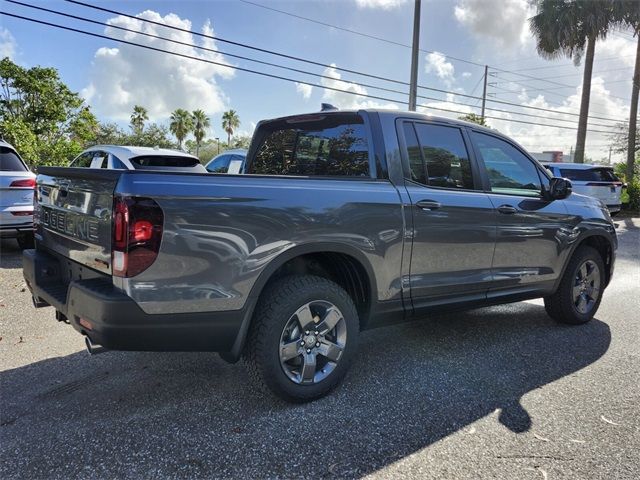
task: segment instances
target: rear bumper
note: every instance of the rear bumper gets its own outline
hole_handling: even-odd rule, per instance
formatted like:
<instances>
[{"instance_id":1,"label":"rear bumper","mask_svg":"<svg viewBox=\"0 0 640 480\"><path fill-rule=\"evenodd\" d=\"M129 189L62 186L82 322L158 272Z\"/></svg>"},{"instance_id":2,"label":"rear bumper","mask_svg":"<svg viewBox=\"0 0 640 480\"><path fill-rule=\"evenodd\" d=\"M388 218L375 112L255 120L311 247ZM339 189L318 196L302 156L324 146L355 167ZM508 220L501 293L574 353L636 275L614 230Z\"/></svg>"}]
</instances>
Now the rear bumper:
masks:
<instances>
[{"instance_id":1,"label":"rear bumper","mask_svg":"<svg viewBox=\"0 0 640 480\"><path fill-rule=\"evenodd\" d=\"M3 218L0 222L0 238L13 238L19 235L33 233L33 220L31 215L26 217L13 217L10 222ZM16 219L20 219L17 222Z\"/></svg>"},{"instance_id":2,"label":"rear bumper","mask_svg":"<svg viewBox=\"0 0 640 480\"><path fill-rule=\"evenodd\" d=\"M70 262L47 252L35 250L25 250L23 254L23 271L26 282L33 295L35 304L39 306L51 305L64 316L74 329L90 338L92 342L113 350L161 351L207 351L230 352L238 335L245 314L243 310L223 312L207 312L172 314L147 314L127 295L112 285L110 277L102 275L85 268L90 278L65 281L63 270Z\"/></svg>"}]
</instances>

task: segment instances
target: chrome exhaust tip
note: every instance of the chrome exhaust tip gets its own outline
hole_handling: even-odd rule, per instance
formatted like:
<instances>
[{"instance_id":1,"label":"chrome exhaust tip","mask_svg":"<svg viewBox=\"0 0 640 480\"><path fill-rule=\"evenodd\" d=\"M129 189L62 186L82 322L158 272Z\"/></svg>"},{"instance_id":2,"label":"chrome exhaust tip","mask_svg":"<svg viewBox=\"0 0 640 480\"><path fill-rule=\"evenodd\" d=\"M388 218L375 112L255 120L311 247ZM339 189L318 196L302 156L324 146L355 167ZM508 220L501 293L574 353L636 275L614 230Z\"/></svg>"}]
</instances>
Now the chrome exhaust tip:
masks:
<instances>
[{"instance_id":1,"label":"chrome exhaust tip","mask_svg":"<svg viewBox=\"0 0 640 480\"><path fill-rule=\"evenodd\" d=\"M89 355L95 355L106 352L107 350L106 348L100 345L92 343L91 339L87 336L85 336L85 343L87 351Z\"/></svg>"}]
</instances>

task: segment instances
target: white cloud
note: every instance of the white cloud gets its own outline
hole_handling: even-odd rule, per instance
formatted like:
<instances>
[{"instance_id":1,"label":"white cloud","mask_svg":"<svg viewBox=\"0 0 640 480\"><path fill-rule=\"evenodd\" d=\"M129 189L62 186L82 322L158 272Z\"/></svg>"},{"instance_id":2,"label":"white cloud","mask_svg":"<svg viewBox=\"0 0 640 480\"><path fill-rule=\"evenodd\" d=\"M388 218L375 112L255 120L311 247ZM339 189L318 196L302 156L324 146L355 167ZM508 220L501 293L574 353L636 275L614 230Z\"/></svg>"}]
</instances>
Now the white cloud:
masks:
<instances>
[{"instance_id":1,"label":"white cloud","mask_svg":"<svg viewBox=\"0 0 640 480\"><path fill-rule=\"evenodd\" d=\"M433 52L426 55L425 59L426 61L425 69L426 73L431 73L433 72L448 85L452 83L455 70L453 65L449 62L447 62L444 54L437 52Z\"/></svg>"},{"instance_id":2,"label":"white cloud","mask_svg":"<svg viewBox=\"0 0 640 480\"><path fill-rule=\"evenodd\" d=\"M81 92L98 114L116 120L127 120L135 103L146 107L152 120L167 118L175 108L184 108L188 110L202 109L209 114L223 111L228 100L216 82L216 78L231 78L235 74L231 68L144 49L135 46L122 44L114 48L100 47L95 54L90 73L90 83ZM198 58L230 65L221 54L197 49L189 46L170 43L138 34L107 27L104 32L109 36ZM108 20L109 24L162 36L190 44L199 44L197 40L189 33L173 30L131 18L119 16ZM191 22L174 14L163 16L149 9L136 16L188 30L192 28ZM199 43L202 47L217 50L215 41L204 38ZM201 29L204 34L213 36L213 30L208 20Z\"/></svg>"},{"instance_id":3,"label":"white cloud","mask_svg":"<svg viewBox=\"0 0 640 480\"><path fill-rule=\"evenodd\" d=\"M595 58L595 63L598 64L598 57L605 58L617 57L626 66L633 67L635 63L635 59L637 44L637 39L625 38L619 36L609 35L606 40L597 42L596 47L597 54Z\"/></svg>"},{"instance_id":4,"label":"white cloud","mask_svg":"<svg viewBox=\"0 0 640 480\"><path fill-rule=\"evenodd\" d=\"M400 6L405 4L409 0L356 0L356 3L359 8L380 8L386 10L392 9Z\"/></svg>"},{"instance_id":5,"label":"white cloud","mask_svg":"<svg viewBox=\"0 0 640 480\"><path fill-rule=\"evenodd\" d=\"M329 79L322 77L320 81L323 86L343 90L343 92L325 89L323 95L323 100L341 109L378 108L385 108L398 109L398 105L394 103L381 103L375 100L371 100L360 95L367 95L367 89L356 83L341 80L341 75L336 69L336 64L331 64L332 66L326 68L323 72L324 77L332 77Z\"/></svg>"},{"instance_id":6,"label":"white cloud","mask_svg":"<svg viewBox=\"0 0 640 480\"><path fill-rule=\"evenodd\" d=\"M534 14L534 10L527 0L459 0L454 10L454 15L458 22L479 36L490 38L503 47L521 46L530 38L530 34L527 20Z\"/></svg>"},{"instance_id":7,"label":"white cloud","mask_svg":"<svg viewBox=\"0 0 640 480\"><path fill-rule=\"evenodd\" d=\"M472 76L472 73L467 71L466 71L462 73L462 77L464 78L468 78Z\"/></svg>"},{"instance_id":8,"label":"white cloud","mask_svg":"<svg viewBox=\"0 0 640 480\"><path fill-rule=\"evenodd\" d=\"M17 48L17 43L15 39L9 30L0 26L0 59L8 56L12 60L15 56Z\"/></svg>"},{"instance_id":9,"label":"white cloud","mask_svg":"<svg viewBox=\"0 0 640 480\"><path fill-rule=\"evenodd\" d=\"M302 95L305 100L309 99L312 93L313 88L311 85L299 83L296 82L296 91Z\"/></svg>"}]
</instances>

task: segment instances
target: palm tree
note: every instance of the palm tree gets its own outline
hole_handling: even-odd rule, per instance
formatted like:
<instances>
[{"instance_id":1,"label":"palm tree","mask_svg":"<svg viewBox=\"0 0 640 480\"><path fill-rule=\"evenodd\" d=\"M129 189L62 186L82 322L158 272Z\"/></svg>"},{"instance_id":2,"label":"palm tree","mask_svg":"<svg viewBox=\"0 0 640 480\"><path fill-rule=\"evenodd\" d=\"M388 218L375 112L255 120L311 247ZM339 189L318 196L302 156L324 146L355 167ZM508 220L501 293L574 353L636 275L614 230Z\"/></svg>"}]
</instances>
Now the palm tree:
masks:
<instances>
[{"instance_id":1,"label":"palm tree","mask_svg":"<svg viewBox=\"0 0 640 480\"><path fill-rule=\"evenodd\" d=\"M148 114L147 110L143 107L139 105L134 105L133 112L130 118L130 123L132 129L136 135L140 135L144 129L144 125L145 121L149 120Z\"/></svg>"},{"instance_id":2,"label":"palm tree","mask_svg":"<svg viewBox=\"0 0 640 480\"><path fill-rule=\"evenodd\" d=\"M638 104L640 92L640 7L637 0L622 0L615 3L615 14L621 25L633 29L637 44L634 72L632 83L632 90L628 134L627 157L625 173L626 181L630 183L633 179L635 158L637 147L636 143L637 129Z\"/></svg>"},{"instance_id":3,"label":"palm tree","mask_svg":"<svg viewBox=\"0 0 640 480\"><path fill-rule=\"evenodd\" d=\"M206 134L206 130L210 127L210 119L208 118L203 110L196 110L192 112L193 126L193 131L196 143L196 156L198 156L200 146Z\"/></svg>"},{"instance_id":4,"label":"palm tree","mask_svg":"<svg viewBox=\"0 0 640 480\"><path fill-rule=\"evenodd\" d=\"M614 0L537 0L537 14L529 19L530 27L537 39L537 49L539 54L546 59L553 59L563 56L572 58L577 65L584 54L585 61L582 86L582 94L575 153L575 161L583 164L586 137L591 85L591 81L596 41L605 38L609 30L615 23L613 8Z\"/></svg>"},{"instance_id":5,"label":"palm tree","mask_svg":"<svg viewBox=\"0 0 640 480\"><path fill-rule=\"evenodd\" d=\"M224 131L228 134L228 146L231 147L231 137L233 134L235 129L239 128L240 124L240 120L235 110L230 110L223 113L222 118L222 127Z\"/></svg>"},{"instance_id":6,"label":"palm tree","mask_svg":"<svg viewBox=\"0 0 640 480\"><path fill-rule=\"evenodd\" d=\"M183 109L177 109L171 114L170 131L174 134L178 141L178 146L181 150L183 141L193 128L193 120L190 113Z\"/></svg>"}]
</instances>

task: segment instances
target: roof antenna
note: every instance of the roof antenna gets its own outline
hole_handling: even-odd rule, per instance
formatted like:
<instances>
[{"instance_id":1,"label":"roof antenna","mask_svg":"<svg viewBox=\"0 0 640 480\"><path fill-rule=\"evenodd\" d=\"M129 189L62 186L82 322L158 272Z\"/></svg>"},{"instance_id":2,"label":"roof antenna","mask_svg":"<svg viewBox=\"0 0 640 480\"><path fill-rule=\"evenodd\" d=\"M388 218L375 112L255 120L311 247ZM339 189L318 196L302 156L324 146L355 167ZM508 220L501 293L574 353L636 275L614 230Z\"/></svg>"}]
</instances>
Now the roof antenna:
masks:
<instances>
[{"instance_id":1,"label":"roof antenna","mask_svg":"<svg viewBox=\"0 0 640 480\"><path fill-rule=\"evenodd\" d=\"M321 103L321 110L322 112L331 111L338 111L338 108L328 103Z\"/></svg>"}]
</instances>

